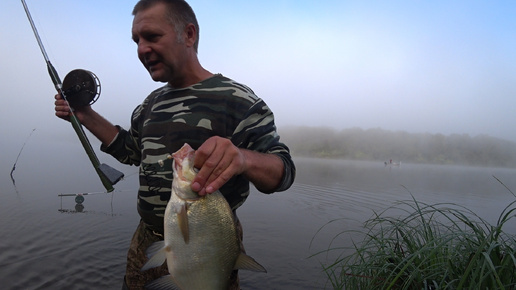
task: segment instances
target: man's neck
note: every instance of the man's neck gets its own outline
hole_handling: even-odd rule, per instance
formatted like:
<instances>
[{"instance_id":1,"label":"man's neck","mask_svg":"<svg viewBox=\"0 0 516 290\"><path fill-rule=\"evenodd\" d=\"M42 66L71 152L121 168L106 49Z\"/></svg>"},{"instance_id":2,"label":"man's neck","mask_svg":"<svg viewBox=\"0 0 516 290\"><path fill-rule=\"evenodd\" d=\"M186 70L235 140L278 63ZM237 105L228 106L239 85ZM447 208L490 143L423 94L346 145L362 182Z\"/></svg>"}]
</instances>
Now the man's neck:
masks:
<instances>
[{"instance_id":1,"label":"man's neck","mask_svg":"<svg viewBox=\"0 0 516 290\"><path fill-rule=\"evenodd\" d=\"M176 88L184 88L195 84L203 81L207 79L212 77L214 74L205 69L199 64L193 67L195 68L191 70L184 73L182 78L180 79L175 79L169 82L168 82L171 87Z\"/></svg>"}]
</instances>

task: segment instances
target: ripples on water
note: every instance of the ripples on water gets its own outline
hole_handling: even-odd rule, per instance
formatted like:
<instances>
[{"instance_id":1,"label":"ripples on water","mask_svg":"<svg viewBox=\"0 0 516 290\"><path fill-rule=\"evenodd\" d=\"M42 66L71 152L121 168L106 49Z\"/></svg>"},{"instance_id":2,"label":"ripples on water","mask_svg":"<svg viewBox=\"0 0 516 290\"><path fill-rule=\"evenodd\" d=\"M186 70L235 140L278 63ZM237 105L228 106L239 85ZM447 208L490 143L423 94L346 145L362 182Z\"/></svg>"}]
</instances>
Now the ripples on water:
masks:
<instances>
[{"instance_id":1,"label":"ripples on water","mask_svg":"<svg viewBox=\"0 0 516 290\"><path fill-rule=\"evenodd\" d=\"M381 163L295 158L298 174L295 184L287 192L265 195L254 191L238 213L244 228L244 244L248 253L268 269L268 274L240 271L242 289L323 289L326 281L319 264L333 258L332 254L308 258L313 254L327 249L335 236L344 230L359 229L364 221L371 217L374 211L382 211L397 201L411 199L411 194L420 201L429 203L450 202L470 207L480 215L495 221L504 206L514 199L491 175L495 175L516 191L516 170L402 164L400 168L387 168ZM125 257L130 239L138 221L135 192L136 178L127 178L116 187L123 192L85 197L84 212L75 214L73 197L60 199L56 194L90 188L97 182L95 175L86 175L82 183L77 183L76 172L67 174L63 180L70 180L70 184L57 183L58 179L40 169L39 174L52 181L45 183L31 183L30 173L17 172L17 189L11 186L8 174L9 170L2 171L0 203L0 274L1 285L6 289L120 289L125 269ZM350 245L350 241L359 237L342 235L332 245Z\"/></svg>"},{"instance_id":2,"label":"ripples on water","mask_svg":"<svg viewBox=\"0 0 516 290\"><path fill-rule=\"evenodd\" d=\"M114 289L114 285L119 284L123 275L124 255L122 249L127 249L128 245L127 238L131 236L129 231L123 229L130 225L125 217L107 212L87 212L80 214L60 213L55 202L53 207L48 207L48 200L37 204L42 208L26 211L20 211L21 206L12 208L10 212L2 212L2 221L10 226L2 225L2 242L0 248L0 271L2 275L2 285L10 289ZM87 200L87 207L93 207L91 200ZM57 194L53 201L58 201Z\"/></svg>"}]
</instances>

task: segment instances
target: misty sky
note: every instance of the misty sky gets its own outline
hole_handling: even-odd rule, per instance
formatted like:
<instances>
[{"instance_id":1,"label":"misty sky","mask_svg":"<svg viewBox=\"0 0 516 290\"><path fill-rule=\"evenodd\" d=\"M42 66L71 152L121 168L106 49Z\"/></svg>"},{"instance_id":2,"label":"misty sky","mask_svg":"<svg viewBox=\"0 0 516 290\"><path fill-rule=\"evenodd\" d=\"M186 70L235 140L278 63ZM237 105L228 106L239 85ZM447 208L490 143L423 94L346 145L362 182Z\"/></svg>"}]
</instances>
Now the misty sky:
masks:
<instances>
[{"instance_id":1,"label":"misty sky","mask_svg":"<svg viewBox=\"0 0 516 290\"><path fill-rule=\"evenodd\" d=\"M340 129L353 127L408 131L416 133L469 134L473 136L484 134L516 141L516 54L516 1L302 1L296 0L240 1L189 0L197 14L201 33L199 57L205 68L215 73L221 73L251 87L274 111L279 129L288 125L326 126ZM162 85L152 81L137 58L135 45L131 39L132 8L137 1L110 1L26 0L51 60L62 78L72 69L81 68L95 72L102 84L102 95L94 107L111 121L127 128L131 112L151 90ZM48 76L44 61L20 1L5 0L0 2L0 93L0 118L3 143L13 136L20 136L16 142L18 147L32 129L37 128L41 138L76 138L68 124L54 117L53 104L54 88Z\"/></svg>"}]
</instances>

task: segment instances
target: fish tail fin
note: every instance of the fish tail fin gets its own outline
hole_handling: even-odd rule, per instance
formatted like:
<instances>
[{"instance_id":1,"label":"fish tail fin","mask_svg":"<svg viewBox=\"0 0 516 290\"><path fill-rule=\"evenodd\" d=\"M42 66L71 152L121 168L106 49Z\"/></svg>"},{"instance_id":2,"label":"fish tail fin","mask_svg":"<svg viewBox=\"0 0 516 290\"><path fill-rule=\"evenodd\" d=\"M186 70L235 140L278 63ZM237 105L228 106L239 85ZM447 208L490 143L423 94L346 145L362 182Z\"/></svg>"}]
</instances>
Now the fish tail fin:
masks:
<instances>
[{"instance_id":1,"label":"fish tail fin","mask_svg":"<svg viewBox=\"0 0 516 290\"><path fill-rule=\"evenodd\" d=\"M161 241L154 243L151 246L150 245L146 251L146 253L149 258L149 259L146 264L142 267L141 271L143 271L156 267L161 266L166 260L166 254L165 245L164 241Z\"/></svg>"},{"instance_id":2,"label":"fish tail fin","mask_svg":"<svg viewBox=\"0 0 516 290\"><path fill-rule=\"evenodd\" d=\"M267 273L266 269L255 260L251 257L243 253L241 253L237 259L234 269L248 270L258 272L263 272Z\"/></svg>"}]
</instances>

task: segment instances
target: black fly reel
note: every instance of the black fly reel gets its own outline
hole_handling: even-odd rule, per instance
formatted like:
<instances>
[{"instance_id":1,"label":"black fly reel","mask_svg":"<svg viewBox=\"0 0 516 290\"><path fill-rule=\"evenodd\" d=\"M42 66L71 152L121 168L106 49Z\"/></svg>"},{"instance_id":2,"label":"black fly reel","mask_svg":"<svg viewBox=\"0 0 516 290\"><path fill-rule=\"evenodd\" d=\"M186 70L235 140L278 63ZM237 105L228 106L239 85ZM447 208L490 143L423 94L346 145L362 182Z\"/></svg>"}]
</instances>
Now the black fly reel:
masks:
<instances>
[{"instance_id":1,"label":"black fly reel","mask_svg":"<svg viewBox=\"0 0 516 290\"><path fill-rule=\"evenodd\" d=\"M65 95L68 102L69 102L70 106L75 108L80 107L91 105L97 101L100 95L101 88L99 79L95 74L87 70L81 69L76 69L68 73L65 77L62 84L62 90Z\"/></svg>"}]
</instances>

